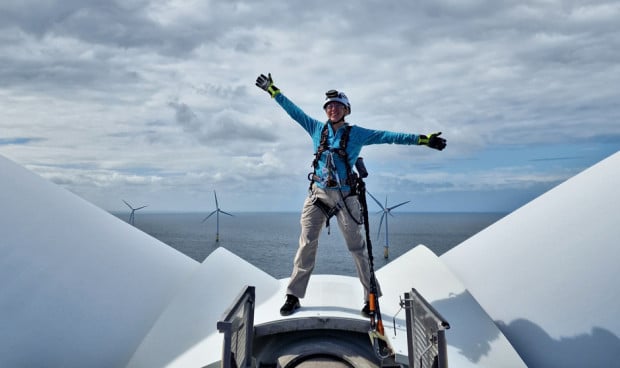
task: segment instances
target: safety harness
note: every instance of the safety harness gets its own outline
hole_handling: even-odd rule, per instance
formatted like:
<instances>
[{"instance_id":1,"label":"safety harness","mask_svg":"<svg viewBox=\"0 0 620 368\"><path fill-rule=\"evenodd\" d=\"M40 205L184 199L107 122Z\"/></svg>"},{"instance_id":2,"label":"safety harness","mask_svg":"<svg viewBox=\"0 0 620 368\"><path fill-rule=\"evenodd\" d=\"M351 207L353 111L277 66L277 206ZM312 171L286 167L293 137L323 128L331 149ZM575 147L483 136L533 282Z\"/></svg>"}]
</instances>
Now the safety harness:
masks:
<instances>
[{"instance_id":1,"label":"safety harness","mask_svg":"<svg viewBox=\"0 0 620 368\"><path fill-rule=\"evenodd\" d=\"M332 122L328 122L324 126L321 133L321 139L312 163L313 171L307 175L310 182L310 191L314 182L319 181L324 181L327 186L333 188L342 186L338 177L337 180L329 179L325 181L325 178L320 177L315 174L320 160L324 152L329 151L337 155L344 161L346 170L346 183L350 188L349 196L357 194L357 176L352 170L348 157L347 151L346 151L352 126L346 123L342 128L344 130L340 140L339 148L331 148L329 144L329 126ZM330 219L343 207L338 203L335 207L330 207L317 197L312 203L322 211L326 218L326 226L328 229L328 233L330 233ZM360 224L356 219L352 216L353 219ZM346 200L344 202L346 207Z\"/></svg>"},{"instance_id":2,"label":"safety harness","mask_svg":"<svg viewBox=\"0 0 620 368\"><path fill-rule=\"evenodd\" d=\"M329 137L329 133L328 126L332 124L328 121L323 127L319 146L314 156L314 159L312 163L313 171L308 176L310 183L310 189L315 181L323 179L318 177L315 173L322 155L326 151L330 151L336 154L344 161L346 169L347 177L346 183L350 185L353 184L350 179L352 171L351 166L348 159L348 155L346 150L348 143L350 132L352 126L346 123L345 124L342 129L344 129L338 148L331 148L328 141ZM329 187L335 187L341 184L332 180L328 180L327 185Z\"/></svg>"}]
</instances>

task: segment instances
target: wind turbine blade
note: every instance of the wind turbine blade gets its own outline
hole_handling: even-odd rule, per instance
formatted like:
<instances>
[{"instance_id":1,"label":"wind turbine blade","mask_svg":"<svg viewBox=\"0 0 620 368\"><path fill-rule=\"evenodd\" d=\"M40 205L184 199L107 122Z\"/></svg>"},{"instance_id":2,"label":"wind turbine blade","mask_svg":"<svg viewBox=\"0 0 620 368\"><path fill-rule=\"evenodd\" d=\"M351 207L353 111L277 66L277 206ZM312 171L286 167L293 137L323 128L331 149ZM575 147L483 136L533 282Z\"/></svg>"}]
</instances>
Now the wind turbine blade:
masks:
<instances>
[{"instance_id":1,"label":"wind turbine blade","mask_svg":"<svg viewBox=\"0 0 620 368\"><path fill-rule=\"evenodd\" d=\"M383 213L382 217L381 215L380 223L378 228L377 239L379 239L380 235L380 233L384 217L385 217L385 213Z\"/></svg>"},{"instance_id":2,"label":"wind turbine blade","mask_svg":"<svg viewBox=\"0 0 620 368\"><path fill-rule=\"evenodd\" d=\"M143 206L142 206L135 209L135 210L139 210L144 208L149 206L147 205Z\"/></svg>"},{"instance_id":3,"label":"wind turbine blade","mask_svg":"<svg viewBox=\"0 0 620 368\"><path fill-rule=\"evenodd\" d=\"M212 212L201 221L204 222L214 214L218 211L216 210Z\"/></svg>"},{"instance_id":4,"label":"wind turbine blade","mask_svg":"<svg viewBox=\"0 0 620 368\"><path fill-rule=\"evenodd\" d=\"M410 202L411 201L407 201L403 202L397 205L393 206L387 209L391 210L405 204Z\"/></svg>"},{"instance_id":5,"label":"wind turbine blade","mask_svg":"<svg viewBox=\"0 0 620 368\"><path fill-rule=\"evenodd\" d=\"M216 209L219 210L219 206L216 192L215 191L214 189L214 194L216 205Z\"/></svg>"},{"instance_id":6,"label":"wind turbine blade","mask_svg":"<svg viewBox=\"0 0 620 368\"><path fill-rule=\"evenodd\" d=\"M235 216L231 214L224 211L220 210L221 213L234 217Z\"/></svg>"},{"instance_id":7,"label":"wind turbine blade","mask_svg":"<svg viewBox=\"0 0 620 368\"><path fill-rule=\"evenodd\" d=\"M366 193L370 195L373 200L381 207L379 208L385 209L383 205L369 192L367 191Z\"/></svg>"},{"instance_id":8,"label":"wind turbine blade","mask_svg":"<svg viewBox=\"0 0 620 368\"><path fill-rule=\"evenodd\" d=\"M122 200L129 208L133 210L133 208L129 203L124 200Z\"/></svg>"}]
</instances>

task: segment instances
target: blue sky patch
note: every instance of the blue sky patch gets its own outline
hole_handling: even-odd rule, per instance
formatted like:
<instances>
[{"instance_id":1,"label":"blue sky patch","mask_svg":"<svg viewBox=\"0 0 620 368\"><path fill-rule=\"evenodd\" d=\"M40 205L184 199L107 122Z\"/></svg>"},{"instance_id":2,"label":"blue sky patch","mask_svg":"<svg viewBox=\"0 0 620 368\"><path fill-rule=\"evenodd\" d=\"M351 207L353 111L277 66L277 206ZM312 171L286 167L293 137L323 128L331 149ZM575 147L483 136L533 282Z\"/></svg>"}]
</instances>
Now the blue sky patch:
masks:
<instances>
[{"instance_id":1,"label":"blue sky patch","mask_svg":"<svg viewBox=\"0 0 620 368\"><path fill-rule=\"evenodd\" d=\"M0 138L0 145L26 145L33 142L41 141L43 140L42 138L30 137L15 137L13 138Z\"/></svg>"}]
</instances>

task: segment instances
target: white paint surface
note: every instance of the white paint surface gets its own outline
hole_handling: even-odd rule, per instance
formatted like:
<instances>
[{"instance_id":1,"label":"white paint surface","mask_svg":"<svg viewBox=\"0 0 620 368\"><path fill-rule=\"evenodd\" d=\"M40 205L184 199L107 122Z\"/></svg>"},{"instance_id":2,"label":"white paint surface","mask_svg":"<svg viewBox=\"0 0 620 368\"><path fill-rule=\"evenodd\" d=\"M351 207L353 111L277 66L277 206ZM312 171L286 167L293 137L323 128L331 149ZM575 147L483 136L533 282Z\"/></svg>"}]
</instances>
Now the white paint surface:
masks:
<instances>
[{"instance_id":1,"label":"white paint surface","mask_svg":"<svg viewBox=\"0 0 620 368\"><path fill-rule=\"evenodd\" d=\"M174 296L182 283L200 264L193 260L56 185L50 183L0 156L0 304L0 367L100 367L104 368L124 366L164 308Z\"/></svg>"},{"instance_id":2,"label":"white paint surface","mask_svg":"<svg viewBox=\"0 0 620 368\"><path fill-rule=\"evenodd\" d=\"M533 367L607 367L620 365L620 293L617 282L618 266L620 262L620 152L612 156L565 182L444 254L441 258L463 282L471 293L498 325L528 364Z\"/></svg>"}]
</instances>

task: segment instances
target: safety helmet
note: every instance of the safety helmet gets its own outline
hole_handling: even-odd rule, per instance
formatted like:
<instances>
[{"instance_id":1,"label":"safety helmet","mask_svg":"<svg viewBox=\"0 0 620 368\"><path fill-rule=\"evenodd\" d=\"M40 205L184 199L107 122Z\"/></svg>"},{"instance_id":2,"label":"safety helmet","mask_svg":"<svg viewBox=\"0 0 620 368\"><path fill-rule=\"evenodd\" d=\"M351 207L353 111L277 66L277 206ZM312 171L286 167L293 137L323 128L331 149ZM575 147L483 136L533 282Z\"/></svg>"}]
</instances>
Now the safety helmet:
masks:
<instances>
[{"instance_id":1,"label":"safety helmet","mask_svg":"<svg viewBox=\"0 0 620 368\"><path fill-rule=\"evenodd\" d=\"M349 101L345 93L337 91L338 90L330 90L325 93L326 94L326 98L323 106L324 110L328 103L332 102L333 101L341 103L345 106L347 107L348 111L346 115L350 114L351 112L351 106Z\"/></svg>"}]
</instances>

